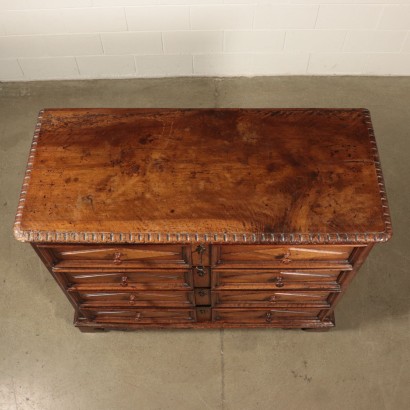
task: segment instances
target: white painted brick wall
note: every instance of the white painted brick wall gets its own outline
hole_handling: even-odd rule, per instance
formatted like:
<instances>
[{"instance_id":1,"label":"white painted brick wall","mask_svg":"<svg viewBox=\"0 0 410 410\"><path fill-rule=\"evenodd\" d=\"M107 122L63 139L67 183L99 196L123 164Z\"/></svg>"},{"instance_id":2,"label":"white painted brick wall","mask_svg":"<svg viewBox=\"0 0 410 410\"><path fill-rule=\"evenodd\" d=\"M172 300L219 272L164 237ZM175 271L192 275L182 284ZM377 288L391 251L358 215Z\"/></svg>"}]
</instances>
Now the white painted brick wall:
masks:
<instances>
[{"instance_id":1,"label":"white painted brick wall","mask_svg":"<svg viewBox=\"0 0 410 410\"><path fill-rule=\"evenodd\" d=\"M320 6L316 22L315 28L320 29L375 29L382 14L384 6L380 5L346 4L322 5Z\"/></svg>"},{"instance_id":2,"label":"white painted brick wall","mask_svg":"<svg viewBox=\"0 0 410 410\"><path fill-rule=\"evenodd\" d=\"M126 54L131 55L138 55L143 54L147 55L154 54L162 54L162 41L160 32L125 32L121 33L102 33L101 38L102 46L105 54L110 55L122 55Z\"/></svg>"},{"instance_id":3,"label":"white painted brick wall","mask_svg":"<svg viewBox=\"0 0 410 410\"><path fill-rule=\"evenodd\" d=\"M194 6L190 7L190 25L192 30L211 30L252 29L254 8L253 5L237 5L216 5Z\"/></svg>"},{"instance_id":4,"label":"white painted brick wall","mask_svg":"<svg viewBox=\"0 0 410 410\"><path fill-rule=\"evenodd\" d=\"M28 78L39 79L48 79L71 78L76 78L79 74L76 58L72 57L54 57L52 58L23 58L18 60L19 63L23 72Z\"/></svg>"},{"instance_id":5,"label":"white painted brick wall","mask_svg":"<svg viewBox=\"0 0 410 410\"><path fill-rule=\"evenodd\" d=\"M21 81L51 79L186 76L326 75L410 75L410 0L0 0L0 81Z\"/></svg>"},{"instance_id":6,"label":"white painted brick wall","mask_svg":"<svg viewBox=\"0 0 410 410\"><path fill-rule=\"evenodd\" d=\"M278 51L282 51L286 32L279 30L275 31L257 30L247 31L225 31L225 36L224 51L228 53L240 52L247 53L270 53Z\"/></svg>"},{"instance_id":7,"label":"white painted brick wall","mask_svg":"<svg viewBox=\"0 0 410 410\"><path fill-rule=\"evenodd\" d=\"M408 34L407 35L407 39L406 39L404 44L403 49L402 51L406 53L410 53L410 33Z\"/></svg>"},{"instance_id":8,"label":"white painted brick wall","mask_svg":"<svg viewBox=\"0 0 410 410\"><path fill-rule=\"evenodd\" d=\"M158 77L181 76L191 76L193 73L193 65L192 56L188 55L147 55L136 57L136 64L138 72L142 77Z\"/></svg>"},{"instance_id":9,"label":"white painted brick wall","mask_svg":"<svg viewBox=\"0 0 410 410\"><path fill-rule=\"evenodd\" d=\"M128 29L132 31L158 31L160 32L166 30L189 30L190 26L190 8L187 6L161 6L139 7L129 7L125 8L125 14L128 24Z\"/></svg>"},{"instance_id":10,"label":"white painted brick wall","mask_svg":"<svg viewBox=\"0 0 410 410\"><path fill-rule=\"evenodd\" d=\"M19 63L18 63L17 59L2 59L4 60L0 60L0 78L2 78L13 81L17 81L24 80L24 76L21 68Z\"/></svg>"},{"instance_id":11,"label":"white painted brick wall","mask_svg":"<svg viewBox=\"0 0 410 410\"><path fill-rule=\"evenodd\" d=\"M302 52L307 51L312 52L329 52L342 50L343 43L346 37L346 30L317 30L313 29L311 30L289 30L286 32L285 51Z\"/></svg>"},{"instance_id":12,"label":"white painted brick wall","mask_svg":"<svg viewBox=\"0 0 410 410\"><path fill-rule=\"evenodd\" d=\"M313 29L318 15L319 7L318 5L303 5L305 4L293 5L264 4L262 5L256 5L255 9L254 26L255 29Z\"/></svg>"},{"instance_id":13,"label":"white painted brick wall","mask_svg":"<svg viewBox=\"0 0 410 410\"><path fill-rule=\"evenodd\" d=\"M83 56L76 58L79 72L84 76L88 78L109 77L117 77L135 75L136 73L136 69L134 57L130 55L112 56L105 55L101 56Z\"/></svg>"},{"instance_id":14,"label":"white painted brick wall","mask_svg":"<svg viewBox=\"0 0 410 410\"><path fill-rule=\"evenodd\" d=\"M222 53L223 49L223 41L224 33L221 31L174 31L170 32L166 32L162 33L162 37L164 52L166 54L190 54L188 55L206 53Z\"/></svg>"}]
</instances>

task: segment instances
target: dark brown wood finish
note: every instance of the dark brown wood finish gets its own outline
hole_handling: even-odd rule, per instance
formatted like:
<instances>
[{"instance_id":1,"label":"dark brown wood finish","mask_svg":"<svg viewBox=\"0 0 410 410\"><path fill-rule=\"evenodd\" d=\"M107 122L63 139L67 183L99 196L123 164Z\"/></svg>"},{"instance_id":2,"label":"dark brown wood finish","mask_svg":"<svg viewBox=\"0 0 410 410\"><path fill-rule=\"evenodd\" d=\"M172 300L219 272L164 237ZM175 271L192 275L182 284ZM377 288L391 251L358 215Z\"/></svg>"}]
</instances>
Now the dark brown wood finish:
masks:
<instances>
[{"instance_id":1,"label":"dark brown wood finish","mask_svg":"<svg viewBox=\"0 0 410 410\"><path fill-rule=\"evenodd\" d=\"M75 308L75 324L83 331L106 329L273 327L324 330L334 326L334 308L375 243L388 240L392 233L382 174L369 112L364 109L53 109L40 112L14 226L15 238L31 243Z\"/></svg>"}]
</instances>

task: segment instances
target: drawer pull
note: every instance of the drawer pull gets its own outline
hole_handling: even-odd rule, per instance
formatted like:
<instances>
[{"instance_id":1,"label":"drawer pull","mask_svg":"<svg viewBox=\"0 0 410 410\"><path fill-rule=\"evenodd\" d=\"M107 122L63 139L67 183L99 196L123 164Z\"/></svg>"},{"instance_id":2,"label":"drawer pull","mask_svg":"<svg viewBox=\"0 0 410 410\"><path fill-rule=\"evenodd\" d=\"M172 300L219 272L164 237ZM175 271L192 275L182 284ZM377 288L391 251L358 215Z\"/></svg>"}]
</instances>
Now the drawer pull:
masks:
<instances>
[{"instance_id":1,"label":"drawer pull","mask_svg":"<svg viewBox=\"0 0 410 410\"><path fill-rule=\"evenodd\" d=\"M118 265L122 263L121 256L122 255L121 252L117 252L114 254L114 258L113 263Z\"/></svg>"},{"instance_id":2,"label":"drawer pull","mask_svg":"<svg viewBox=\"0 0 410 410\"><path fill-rule=\"evenodd\" d=\"M141 318L141 313L139 312L137 312L135 317L135 321L139 321Z\"/></svg>"},{"instance_id":3,"label":"drawer pull","mask_svg":"<svg viewBox=\"0 0 410 410\"><path fill-rule=\"evenodd\" d=\"M120 285L126 287L124 286L128 286L128 277L126 276L122 276Z\"/></svg>"},{"instance_id":4,"label":"drawer pull","mask_svg":"<svg viewBox=\"0 0 410 410\"><path fill-rule=\"evenodd\" d=\"M287 251L283 257L282 256L281 262L285 264L287 264L293 261L290 258L291 254L290 251Z\"/></svg>"},{"instance_id":5,"label":"drawer pull","mask_svg":"<svg viewBox=\"0 0 410 410\"><path fill-rule=\"evenodd\" d=\"M276 297L277 299L276 295L271 295L273 296L270 296L268 300L271 302L272 302L276 301Z\"/></svg>"},{"instance_id":6,"label":"drawer pull","mask_svg":"<svg viewBox=\"0 0 410 410\"><path fill-rule=\"evenodd\" d=\"M205 254L206 248L203 244L201 244L197 246L195 250L199 255L202 255L204 252Z\"/></svg>"},{"instance_id":7,"label":"drawer pull","mask_svg":"<svg viewBox=\"0 0 410 410\"><path fill-rule=\"evenodd\" d=\"M270 323L272 320L272 314L271 312L267 312L265 315L265 318L266 322Z\"/></svg>"},{"instance_id":8,"label":"drawer pull","mask_svg":"<svg viewBox=\"0 0 410 410\"><path fill-rule=\"evenodd\" d=\"M203 296L202 297L207 295L207 291L202 289L198 291L199 296Z\"/></svg>"},{"instance_id":9,"label":"drawer pull","mask_svg":"<svg viewBox=\"0 0 410 410\"><path fill-rule=\"evenodd\" d=\"M129 303L131 304L135 304L136 298L136 296L132 294L131 296L130 294Z\"/></svg>"},{"instance_id":10,"label":"drawer pull","mask_svg":"<svg viewBox=\"0 0 410 410\"><path fill-rule=\"evenodd\" d=\"M196 269L198 276L202 277L205 276L206 272L203 266L197 266Z\"/></svg>"},{"instance_id":11,"label":"drawer pull","mask_svg":"<svg viewBox=\"0 0 410 410\"><path fill-rule=\"evenodd\" d=\"M280 276L276 276L278 277L275 277L273 281L274 281L276 287L283 287L284 285L283 278Z\"/></svg>"}]
</instances>

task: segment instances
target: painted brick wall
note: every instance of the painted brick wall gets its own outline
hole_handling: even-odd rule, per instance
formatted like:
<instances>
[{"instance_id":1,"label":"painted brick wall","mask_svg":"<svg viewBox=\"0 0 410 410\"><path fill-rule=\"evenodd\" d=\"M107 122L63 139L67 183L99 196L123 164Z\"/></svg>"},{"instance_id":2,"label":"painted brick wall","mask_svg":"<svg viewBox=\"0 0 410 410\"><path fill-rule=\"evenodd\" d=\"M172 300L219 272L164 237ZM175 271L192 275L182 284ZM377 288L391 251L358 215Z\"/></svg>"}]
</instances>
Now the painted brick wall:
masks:
<instances>
[{"instance_id":1,"label":"painted brick wall","mask_svg":"<svg viewBox=\"0 0 410 410\"><path fill-rule=\"evenodd\" d=\"M50 79L189 76L322 75L410 75L410 0L137 0L0 0L0 81Z\"/></svg>"}]
</instances>

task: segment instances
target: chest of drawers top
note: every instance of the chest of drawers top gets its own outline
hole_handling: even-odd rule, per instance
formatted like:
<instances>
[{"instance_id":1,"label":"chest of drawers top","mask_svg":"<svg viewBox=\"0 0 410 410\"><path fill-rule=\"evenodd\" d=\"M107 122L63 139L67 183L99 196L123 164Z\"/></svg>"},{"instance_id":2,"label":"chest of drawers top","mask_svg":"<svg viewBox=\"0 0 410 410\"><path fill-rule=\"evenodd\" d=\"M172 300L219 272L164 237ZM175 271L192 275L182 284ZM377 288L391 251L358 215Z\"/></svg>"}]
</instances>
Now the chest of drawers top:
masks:
<instances>
[{"instance_id":1,"label":"chest of drawers top","mask_svg":"<svg viewBox=\"0 0 410 410\"><path fill-rule=\"evenodd\" d=\"M40 112L21 194L14 230L16 239L38 243L153 244L199 243L274 244L355 244L385 241L391 236L390 218L370 115L366 109L48 109Z\"/></svg>"}]
</instances>

